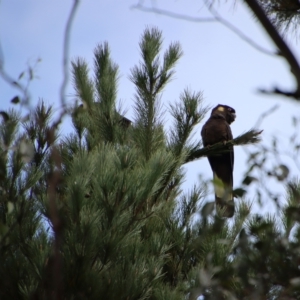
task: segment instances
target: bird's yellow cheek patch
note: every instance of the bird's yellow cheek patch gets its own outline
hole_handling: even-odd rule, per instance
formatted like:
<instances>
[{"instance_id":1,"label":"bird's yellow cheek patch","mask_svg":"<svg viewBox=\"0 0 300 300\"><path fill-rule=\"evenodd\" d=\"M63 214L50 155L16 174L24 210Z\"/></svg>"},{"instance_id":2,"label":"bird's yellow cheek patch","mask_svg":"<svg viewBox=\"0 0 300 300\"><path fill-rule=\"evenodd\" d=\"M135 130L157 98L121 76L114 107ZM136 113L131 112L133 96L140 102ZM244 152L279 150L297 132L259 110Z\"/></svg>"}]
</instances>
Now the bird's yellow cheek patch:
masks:
<instances>
[{"instance_id":1,"label":"bird's yellow cheek patch","mask_svg":"<svg viewBox=\"0 0 300 300\"><path fill-rule=\"evenodd\" d=\"M224 111L224 107L220 106L219 108L218 106L218 111L224 112L222 111Z\"/></svg>"}]
</instances>

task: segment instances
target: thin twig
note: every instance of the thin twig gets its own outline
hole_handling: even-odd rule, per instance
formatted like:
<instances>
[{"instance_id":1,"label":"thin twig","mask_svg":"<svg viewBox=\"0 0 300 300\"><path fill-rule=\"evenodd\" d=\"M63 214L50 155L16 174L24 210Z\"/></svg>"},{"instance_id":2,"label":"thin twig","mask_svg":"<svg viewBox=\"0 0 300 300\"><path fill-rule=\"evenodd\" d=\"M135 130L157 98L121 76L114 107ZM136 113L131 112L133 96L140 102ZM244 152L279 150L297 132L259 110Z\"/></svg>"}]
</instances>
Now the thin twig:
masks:
<instances>
[{"instance_id":1,"label":"thin twig","mask_svg":"<svg viewBox=\"0 0 300 300\"><path fill-rule=\"evenodd\" d=\"M254 126L255 128L259 128L263 120L268 116L274 112L279 108L279 105L277 104L275 105L266 111L261 114L257 120Z\"/></svg>"},{"instance_id":2,"label":"thin twig","mask_svg":"<svg viewBox=\"0 0 300 300\"><path fill-rule=\"evenodd\" d=\"M207 5L207 7L210 12L214 17L215 19L234 33L240 38L249 44L257 50L267 55L275 56L280 54L272 51L270 51L262 47L258 44L256 43L248 37L241 31L236 27L226 20L220 16L217 12L212 6L213 5Z\"/></svg>"},{"instance_id":3,"label":"thin twig","mask_svg":"<svg viewBox=\"0 0 300 300\"><path fill-rule=\"evenodd\" d=\"M210 18L205 18L193 17L186 15L176 13L165 10L152 7L146 7L141 4L131 6L131 9L137 9L141 11L149 13L153 13L169 17L171 18L183 20L196 23L219 22L241 38L243 40L253 47L257 50L265 54L273 56L279 54L265 49L257 44L252 40L240 31L240 30L224 19L214 10L210 6L208 8L213 16L213 18L209 17Z\"/></svg>"},{"instance_id":4,"label":"thin twig","mask_svg":"<svg viewBox=\"0 0 300 300\"><path fill-rule=\"evenodd\" d=\"M154 8L155 7L147 8L140 4L135 5L131 6L131 9L136 9L145 12L149 13L153 13L165 16L172 18L183 20L191 22L201 23L208 22L216 22L215 18L205 18L193 17L186 15L174 13L166 10Z\"/></svg>"},{"instance_id":5,"label":"thin twig","mask_svg":"<svg viewBox=\"0 0 300 300\"><path fill-rule=\"evenodd\" d=\"M63 54L63 81L61 86L60 91L61 104L65 111L66 108L65 93L69 78L69 70L68 66L69 56L69 52L70 36L73 20L74 20L76 11L79 5L80 0L74 0L66 26L65 31L64 37Z\"/></svg>"},{"instance_id":6,"label":"thin twig","mask_svg":"<svg viewBox=\"0 0 300 300\"><path fill-rule=\"evenodd\" d=\"M29 105L29 102L30 96L28 92L28 87L24 86L17 80L16 80L9 75L5 70L4 63L4 56L1 44L0 42L0 75L4 81L6 81L8 84L17 89L23 94L23 99L21 104L28 105Z\"/></svg>"},{"instance_id":7,"label":"thin twig","mask_svg":"<svg viewBox=\"0 0 300 300\"><path fill-rule=\"evenodd\" d=\"M280 95L285 96L291 98L292 98L299 101L300 97L300 93L296 90L297 91L285 91L276 87L274 88L269 90L262 88L258 89L258 93L259 92L263 94L270 95L276 94L274 95Z\"/></svg>"}]
</instances>

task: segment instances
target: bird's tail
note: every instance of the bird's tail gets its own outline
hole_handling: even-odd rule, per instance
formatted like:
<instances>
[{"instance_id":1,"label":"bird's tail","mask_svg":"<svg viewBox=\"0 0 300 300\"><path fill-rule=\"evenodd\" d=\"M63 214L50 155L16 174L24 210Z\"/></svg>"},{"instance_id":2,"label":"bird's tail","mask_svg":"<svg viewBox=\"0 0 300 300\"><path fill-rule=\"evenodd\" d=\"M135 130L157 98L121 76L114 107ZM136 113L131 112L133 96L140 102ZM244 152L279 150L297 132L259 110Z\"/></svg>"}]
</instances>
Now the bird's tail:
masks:
<instances>
[{"instance_id":1,"label":"bird's tail","mask_svg":"<svg viewBox=\"0 0 300 300\"><path fill-rule=\"evenodd\" d=\"M233 217L235 209L234 204L234 202L232 190L232 186L228 186L230 185L224 183L221 179L217 177L215 173L214 174L214 181L215 199L218 213L222 216L225 217L229 218Z\"/></svg>"}]
</instances>

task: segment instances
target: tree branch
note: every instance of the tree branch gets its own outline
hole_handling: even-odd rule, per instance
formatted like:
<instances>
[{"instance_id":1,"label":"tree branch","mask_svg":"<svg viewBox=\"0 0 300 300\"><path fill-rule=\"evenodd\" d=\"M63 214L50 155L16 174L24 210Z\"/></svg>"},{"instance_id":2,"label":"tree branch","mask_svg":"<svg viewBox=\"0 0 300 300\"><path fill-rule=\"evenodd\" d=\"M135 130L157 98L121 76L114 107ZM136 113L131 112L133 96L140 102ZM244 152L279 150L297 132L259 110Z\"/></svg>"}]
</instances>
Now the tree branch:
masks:
<instances>
[{"instance_id":1,"label":"tree branch","mask_svg":"<svg viewBox=\"0 0 300 300\"><path fill-rule=\"evenodd\" d=\"M280 51L279 54L284 57L289 65L290 65L291 71L294 76L297 83L297 89L293 92L286 92L281 90L275 87L274 90L268 93L273 93L280 94L300 100L300 67L298 62L294 55L281 36L277 30L268 18L265 13L256 0L244 0L257 18L268 34Z\"/></svg>"},{"instance_id":2,"label":"tree branch","mask_svg":"<svg viewBox=\"0 0 300 300\"><path fill-rule=\"evenodd\" d=\"M241 31L236 27L226 20L220 16L217 12L212 6L213 5L208 5L205 1L207 8L217 21L219 22L226 27L231 31L236 34L240 38L257 50L265 54L273 56L278 55L280 55L278 53L270 51L262 47L258 44L256 43L248 37Z\"/></svg>"},{"instance_id":3,"label":"tree branch","mask_svg":"<svg viewBox=\"0 0 300 300\"><path fill-rule=\"evenodd\" d=\"M26 86L21 84L19 80L15 79L8 74L5 69L4 64L4 55L1 44L1 40L0 43L0 77L10 85L15 88L19 90L23 95L23 98L21 102L21 105L29 105L29 101L30 97L28 90ZM23 73L24 75L24 72L20 73L22 74Z\"/></svg>"},{"instance_id":4,"label":"tree branch","mask_svg":"<svg viewBox=\"0 0 300 300\"><path fill-rule=\"evenodd\" d=\"M160 9L153 7L149 8L144 6L141 4L131 6L131 9L137 9L144 12L150 13L154 13L172 18L177 19L198 23L213 22L219 22L231 31L236 34L240 38L257 50L265 54L273 56L278 54L269 50L265 49L258 44L257 44L237 28L230 23L219 15L211 6L207 6L208 9L213 16L213 18L206 18L192 17L187 15L179 14L165 10Z\"/></svg>"},{"instance_id":5,"label":"tree branch","mask_svg":"<svg viewBox=\"0 0 300 300\"><path fill-rule=\"evenodd\" d=\"M148 8L140 4L135 5L131 6L131 9L136 9L145 12L150 13L154 13L165 16L177 19L185 20L185 21L201 23L204 22L216 22L216 19L214 18L205 18L193 17L181 14L174 13L166 10L158 9L154 7Z\"/></svg>"},{"instance_id":6,"label":"tree branch","mask_svg":"<svg viewBox=\"0 0 300 300\"><path fill-rule=\"evenodd\" d=\"M233 146L239 146L252 144L259 143L262 139L258 136L263 132L255 129L252 129L241 135L232 140L226 142L226 145L222 142L217 143L207 147L190 151L190 153L187 157L185 163L186 163L211 155L217 155L231 150Z\"/></svg>"},{"instance_id":7,"label":"tree branch","mask_svg":"<svg viewBox=\"0 0 300 300\"><path fill-rule=\"evenodd\" d=\"M60 93L61 103L64 110L66 109L65 92L65 90L67 86L69 77L69 72L68 63L70 36L72 25L73 19L74 21L76 11L79 5L80 0L74 0L66 26L65 31L64 37L63 54L63 81L60 89Z\"/></svg>"}]
</instances>

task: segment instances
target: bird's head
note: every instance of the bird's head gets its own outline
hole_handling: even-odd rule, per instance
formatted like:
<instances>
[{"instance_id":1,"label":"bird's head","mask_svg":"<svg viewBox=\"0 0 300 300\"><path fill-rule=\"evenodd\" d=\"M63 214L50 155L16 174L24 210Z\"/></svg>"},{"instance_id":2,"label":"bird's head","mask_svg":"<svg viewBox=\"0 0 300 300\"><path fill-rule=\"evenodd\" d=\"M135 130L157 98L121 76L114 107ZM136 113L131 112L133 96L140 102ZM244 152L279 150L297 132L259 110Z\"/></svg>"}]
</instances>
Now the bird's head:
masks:
<instances>
[{"instance_id":1,"label":"bird's head","mask_svg":"<svg viewBox=\"0 0 300 300\"><path fill-rule=\"evenodd\" d=\"M235 121L236 115L235 109L232 108L232 107L225 105L219 104L214 108L213 107L212 111L211 115L219 115L225 118L228 124L230 124Z\"/></svg>"}]
</instances>

